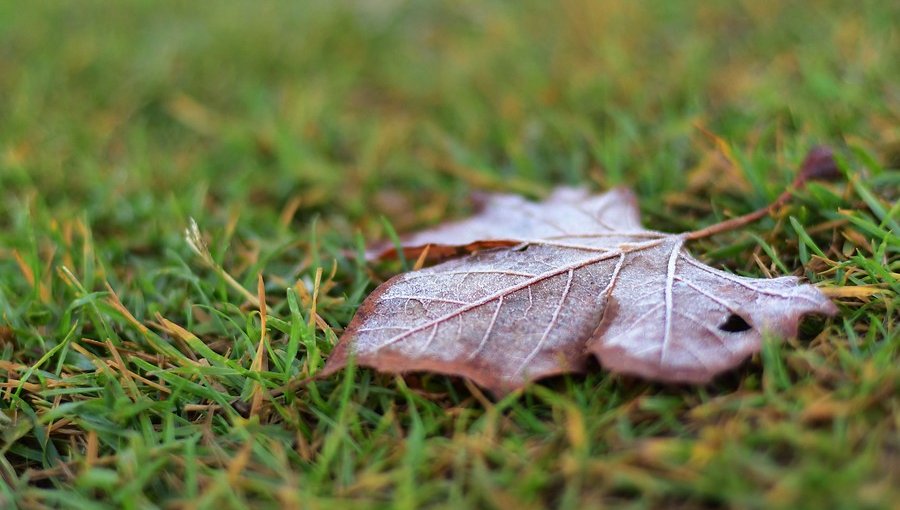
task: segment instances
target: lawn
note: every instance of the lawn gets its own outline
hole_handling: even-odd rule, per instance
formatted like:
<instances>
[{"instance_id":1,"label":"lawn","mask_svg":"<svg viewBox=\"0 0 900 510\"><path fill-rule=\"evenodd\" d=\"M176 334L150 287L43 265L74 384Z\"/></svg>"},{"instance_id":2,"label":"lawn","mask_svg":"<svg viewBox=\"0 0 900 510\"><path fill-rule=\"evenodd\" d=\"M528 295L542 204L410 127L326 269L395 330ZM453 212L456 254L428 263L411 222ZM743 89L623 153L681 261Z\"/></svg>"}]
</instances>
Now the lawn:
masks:
<instances>
[{"instance_id":1,"label":"lawn","mask_svg":"<svg viewBox=\"0 0 900 510\"><path fill-rule=\"evenodd\" d=\"M900 3L886 1L744 2L539 2L100 2L0 3L0 507L7 508L564 508L896 508L900 501L900 47ZM367 292L402 269L402 262L364 263L364 244L467 215L475 190L513 192L540 199L559 183L601 190L623 184L635 189L648 227L673 232L699 228L762 207L784 190L807 150L819 143L835 147L844 176L840 182L812 184L774 214L742 230L693 243L691 253L715 267L749 276L801 275L839 304L838 318L806 322L800 340L769 339L759 355L705 387L661 385L604 372L545 380L498 400L459 379L419 373L402 378L357 368L311 382ZM184 235L194 219L202 241L192 248Z\"/></svg>"}]
</instances>

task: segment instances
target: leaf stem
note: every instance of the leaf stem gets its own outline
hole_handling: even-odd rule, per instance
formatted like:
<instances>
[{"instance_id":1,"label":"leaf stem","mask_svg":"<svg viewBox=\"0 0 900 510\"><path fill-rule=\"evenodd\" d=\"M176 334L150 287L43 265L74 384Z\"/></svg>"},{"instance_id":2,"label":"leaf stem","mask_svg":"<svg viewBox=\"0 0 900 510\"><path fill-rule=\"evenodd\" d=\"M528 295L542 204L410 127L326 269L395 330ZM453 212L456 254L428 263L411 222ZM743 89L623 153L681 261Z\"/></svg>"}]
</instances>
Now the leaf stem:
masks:
<instances>
[{"instance_id":1,"label":"leaf stem","mask_svg":"<svg viewBox=\"0 0 900 510\"><path fill-rule=\"evenodd\" d=\"M772 213L787 203L792 197L795 192L803 188L809 180L834 180L842 175L834 159L832 150L825 146L817 146L810 150L792 184L771 203L767 206L747 214L717 223L685 234L685 240L696 240L736 229L758 220Z\"/></svg>"}]
</instances>

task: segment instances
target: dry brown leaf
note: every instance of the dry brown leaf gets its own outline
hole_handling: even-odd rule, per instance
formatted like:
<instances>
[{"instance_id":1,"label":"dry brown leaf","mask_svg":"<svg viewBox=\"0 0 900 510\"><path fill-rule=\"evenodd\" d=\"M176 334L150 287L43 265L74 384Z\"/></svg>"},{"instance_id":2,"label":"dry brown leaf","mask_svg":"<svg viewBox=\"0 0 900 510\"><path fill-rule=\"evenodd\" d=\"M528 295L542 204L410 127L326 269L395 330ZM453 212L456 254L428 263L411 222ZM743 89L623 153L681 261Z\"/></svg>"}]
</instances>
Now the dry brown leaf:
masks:
<instances>
[{"instance_id":1,"label":"dry brown leaf","mask_svg":"<svg viewBox=\"0 0 900 510\"><path fill-rule=\"evenodd\" d=\"M429 371L466 377L499 395L521 387L534 379L585 370L593 354L607 370L670 382L704 383L759 351L763 335L795 336L800 318L807 314L836 314L836 308L819 290L792 277L760 279L742 277L704 265L684 250L685 241L717 232L713 227L686 234L668 234L642 228L634 196L624 188L593 196L581 189L561 188L540 204L513 195L492 195L481 212L471 218L411 236L403 244L408 253L419 254L426 246L445 255L460 248L481 249L470 255L394 277L374 291L362 305L326 364L323 376L340 370L353 354L356 363L385 372ZM721 224L731 228L740 223L737 219Z\"/></svg>"},{"instance_id":2,"label":"dry brown leaf","mask_svg":"<svg viewBox=\"0 0 900 510\"><path fill-rule=\"evenodd\" d=\"M406 258L414 259L428 246L427 259L434 261L465 252L508 246L514 246L527 239L541 239L565 232L579 232L590 235L598 233L590 230L600 224L604 231L613 230L613 225L625 230L641 230L640 219L635 198L629 190L620 188L603 195L592 196L584 189L562 187L556 189L543 203L534 203L518 195L498 194L479 194L476 198L477 209L474 217L466 220L449 223L403 238L403 247ZM394 245L386 242L377 244L367 252L367 259L372 260L392 257L396 254ZM593 210L597 217L584 218L587 210Z\"/></svg>"}]
</instances>

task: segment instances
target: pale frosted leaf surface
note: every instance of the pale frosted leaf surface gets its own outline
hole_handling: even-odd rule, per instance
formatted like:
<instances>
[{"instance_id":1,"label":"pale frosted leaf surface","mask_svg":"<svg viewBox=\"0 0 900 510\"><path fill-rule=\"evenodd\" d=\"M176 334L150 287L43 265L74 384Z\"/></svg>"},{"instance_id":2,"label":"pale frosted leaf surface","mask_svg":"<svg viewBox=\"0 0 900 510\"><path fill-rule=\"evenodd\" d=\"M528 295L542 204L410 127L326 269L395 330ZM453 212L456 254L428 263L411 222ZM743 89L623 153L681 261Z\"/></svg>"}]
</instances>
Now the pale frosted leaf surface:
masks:
<instances>
[{"instance_id":1,"label":"pale frosted leaf surface","mask_svg":"<svg viewBox=\"0 0 900 510\"><path fill-rule=\"evenodd\" d=\"M617 232L642 231L634 194L626 188L618 188L599 195L591 195L583 188L559 187L541 203L535 203L517 195L503 194L489 194L481 197L478 211L469 219L447 223L429 230L403 237L400 242L407 257L415 257L427 246L431 246L429 253L433 260L445 258L456 253L455 248L467 248L471 251L478 248L500 246L524 240L538 240L583 234L588 235ZM367 251L367 259L372 260L393 255L396 249L390 242L377 244Z\"/></svg>"},{"instance_id":2,"label":"pale frosted leaf surface","mask_svg":"<svg viewBox=\"0 0 900 510\"><path fill-rule=\"evenodd\" d=\"M660 245L629 254L612 290L602 323L587 344L587 349L598 357L602 365L616 372L633 374L661 381L703 383L722 371L734 367L760 348L763 333L779 337L795 336L802 315L818 313L830 315L836 312L834 305L815 287L799 283L796 277L768 279L745 278L711 268L697 261L683 249L681 237L673 236Z\"/></svg>"},{"instance_id":3,"label":"pale frosted leaf surface","mask_svg":"<svg viewBox=\"0 0 900 510\"><path fill-rule=\"evenodd\" d=\"M341 369L353 354L358 364L387 372L430 371L467 377L496 393L504 393L542 377L585 370L589 356L595 355L606 369L664 381L705 382L759 350L763 335L794 336L801 317L807 313L834 314L836 308L816 289L793 278L757 279L740 277L703 265L683 250L684 237L641 229L633 196L623 189L593 197L580 190L563 188L540 205L509 196L494 197L477 217L426 233L417 239L458 246L479 242L476 235L490 231L491 240L506 239L516 246L486 250L395 277L376 289L364 302L326 364L325 374ZM528 217L505 219L500 209Z\"/></svg>"}]
</instances>

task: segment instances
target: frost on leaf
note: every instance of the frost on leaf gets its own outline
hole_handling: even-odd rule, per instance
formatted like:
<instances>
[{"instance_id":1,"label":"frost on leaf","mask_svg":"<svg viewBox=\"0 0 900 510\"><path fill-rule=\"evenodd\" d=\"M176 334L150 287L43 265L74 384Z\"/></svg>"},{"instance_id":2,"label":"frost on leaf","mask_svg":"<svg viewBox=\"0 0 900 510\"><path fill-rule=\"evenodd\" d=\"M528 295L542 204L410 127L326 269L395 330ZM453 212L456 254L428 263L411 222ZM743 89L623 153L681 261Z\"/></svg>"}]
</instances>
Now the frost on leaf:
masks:
<instances>
[{"instance_id":1,"label":"frost on leaf","mask_svg":"<svg viewBox=\"0 0 900 510\"><path fill-rule=\"evenodd\" d=\"M593 354L607 370L663 381L701 383L736 365L760 348L763 335L794 336L801 316L812 313L834 315L836 308L820 291L793 278L758 279L741 277L701 264L683 248L688 235L667 234L643 229L633 195L622 188L595 197L580 189L561 188L540 204L516 196L498 195L488 198L483 209L470 219L445 225L404 239L406 253L415 255L428 246L436 246L440 258L463 250L474 253L392 278L367 297L327 362L325 375L341 369L353 355L356 363L385 372L429 371L466 377L495 393L502 394L542 377L585 370ZM390 255L381 247L369 254L375 258Z\"/></svg>"}]
</instances>

